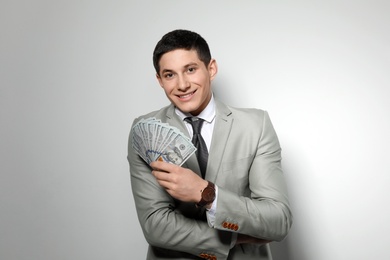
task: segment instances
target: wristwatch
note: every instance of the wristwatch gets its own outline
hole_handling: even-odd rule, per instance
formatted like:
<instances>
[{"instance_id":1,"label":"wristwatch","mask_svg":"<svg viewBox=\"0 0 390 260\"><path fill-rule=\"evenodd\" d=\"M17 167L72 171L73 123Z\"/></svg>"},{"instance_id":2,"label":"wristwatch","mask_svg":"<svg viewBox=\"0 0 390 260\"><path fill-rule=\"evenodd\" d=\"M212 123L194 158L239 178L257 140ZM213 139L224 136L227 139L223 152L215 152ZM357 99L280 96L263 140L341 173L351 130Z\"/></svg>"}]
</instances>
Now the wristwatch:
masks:
<instances>
[{"instance_id":1,"label":"wristwatch","mask_svg":"<svg viewBox=\"0 0 390 260\"><path fill-rule=\"evenodd\" d=\"M216 196L215 191L215 184L209 181L207 187L202 190L201 193L201 199L196 205L199 207L203 207L207 205L212 203L215 199Z\"/></svg>"}]
</instances>

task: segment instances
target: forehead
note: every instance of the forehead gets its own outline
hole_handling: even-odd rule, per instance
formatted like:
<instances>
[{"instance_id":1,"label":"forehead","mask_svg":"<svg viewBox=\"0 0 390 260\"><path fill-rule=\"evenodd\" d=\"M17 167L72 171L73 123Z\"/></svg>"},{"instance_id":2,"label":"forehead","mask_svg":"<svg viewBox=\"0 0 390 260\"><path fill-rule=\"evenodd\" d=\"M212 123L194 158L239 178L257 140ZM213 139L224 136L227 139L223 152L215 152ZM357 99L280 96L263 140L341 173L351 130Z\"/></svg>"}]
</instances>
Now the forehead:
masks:
<instances>
[{"instance_id":1,"label":"forehead","mask_svg":"<svg viewBox=\"0 0 390 260\"><path fill-rule=\"evenodd\" d=\"M182 68L187 66L190 64L203 64L201 60L199 58L196 50L177 49L166 53L162 55L160 60L159 63L160 67L160 71L163 70L173 70Z\"/></svg>"}]
</instances>

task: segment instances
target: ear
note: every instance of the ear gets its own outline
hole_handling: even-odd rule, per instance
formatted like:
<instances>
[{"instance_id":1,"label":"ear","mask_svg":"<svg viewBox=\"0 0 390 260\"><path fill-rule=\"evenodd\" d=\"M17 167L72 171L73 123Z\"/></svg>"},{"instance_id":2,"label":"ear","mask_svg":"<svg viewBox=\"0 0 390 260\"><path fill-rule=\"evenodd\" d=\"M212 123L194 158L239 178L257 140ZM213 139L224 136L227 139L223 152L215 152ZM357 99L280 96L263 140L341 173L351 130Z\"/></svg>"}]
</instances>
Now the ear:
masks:
<instances>
[{"instance_id":1,"label":"ear","mask_svg":"<svg viewBox=\"0 0 390 260\"><path fill-rule=\"evenodd\" d=\"M156 77L161 87L163 87L162 79L161 78L158 73L156 73Z\"/></svg>"},{"instance_id":2,"label":"ear","mask_svg":"<svg viewBox=\"0 0 390 260\"><path fill-rule=\"evenodd\" d=\"M210 77L210 80L213 80L215 78L218 71L218 67L217 63L215 59L211 59L209 65L208 64L208 69Z\"/></svg>"}]
</instances>

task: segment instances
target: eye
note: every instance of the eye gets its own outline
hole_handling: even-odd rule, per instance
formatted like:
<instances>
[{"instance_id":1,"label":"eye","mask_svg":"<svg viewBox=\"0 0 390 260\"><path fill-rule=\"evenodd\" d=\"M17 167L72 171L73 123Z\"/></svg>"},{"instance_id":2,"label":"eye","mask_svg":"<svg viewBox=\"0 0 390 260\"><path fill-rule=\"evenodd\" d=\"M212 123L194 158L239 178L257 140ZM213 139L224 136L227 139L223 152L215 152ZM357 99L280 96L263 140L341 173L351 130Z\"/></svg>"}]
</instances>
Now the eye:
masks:
<instances>
[{"instance_id":1,"label":"eye","mask_svg":"<svg viewBox=\"0 0 390 260\"><path fill-rule=\"evenodd\" d=\"M173 77L173 73L166 73L165 75L164 73L164 78L167 78L168 79Z\"/></svg>"},{"instance_id":2,"label":"eye","mask_svg":"<svg viewBox=\"0 0 390 260\"><path fill-rule=\"evenodd\" d=\"M196 71L196 68L192 67L189 67L188 70L189 73L192 73Z\"/></svg>"}]
</instances>

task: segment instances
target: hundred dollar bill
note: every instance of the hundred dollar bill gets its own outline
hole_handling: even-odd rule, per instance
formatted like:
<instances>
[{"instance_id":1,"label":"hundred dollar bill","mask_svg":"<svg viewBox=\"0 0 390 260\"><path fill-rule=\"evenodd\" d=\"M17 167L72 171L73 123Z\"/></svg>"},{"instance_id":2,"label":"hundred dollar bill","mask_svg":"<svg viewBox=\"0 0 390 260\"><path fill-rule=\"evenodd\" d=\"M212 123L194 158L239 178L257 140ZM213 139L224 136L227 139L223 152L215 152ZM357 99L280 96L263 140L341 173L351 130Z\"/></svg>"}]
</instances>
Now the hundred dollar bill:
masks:
<instances>
[{"instance_id":1,"label":"hundred dollar bill","mask_svg":"<svg viewBox=\"0 0 390 260\"><path fill-rule=\"evenodd\" d=\"M149 118L145 119L141 119L132 129L132 146L144 161L149 164L153 161L157 160L164 161L181 166L191 155L195 153L196 149L189 138L183 134L180 130L166 123L162 123L159 119L153 118Z\"/></svg>"},{"instance_id":2,"label":"hundred dollar bill","mask_svg":"<svg viewBox=\"0 0 390 260\"><path fill-rule=\"evenodd\" d=\"M163 152L158 159L159 160L163 159L162 160L181 166L191 155L195 153L196 149L192 143L189 139L182 135L178 134L169 142L163 150Z\"/></svg>"}]
</instances>

